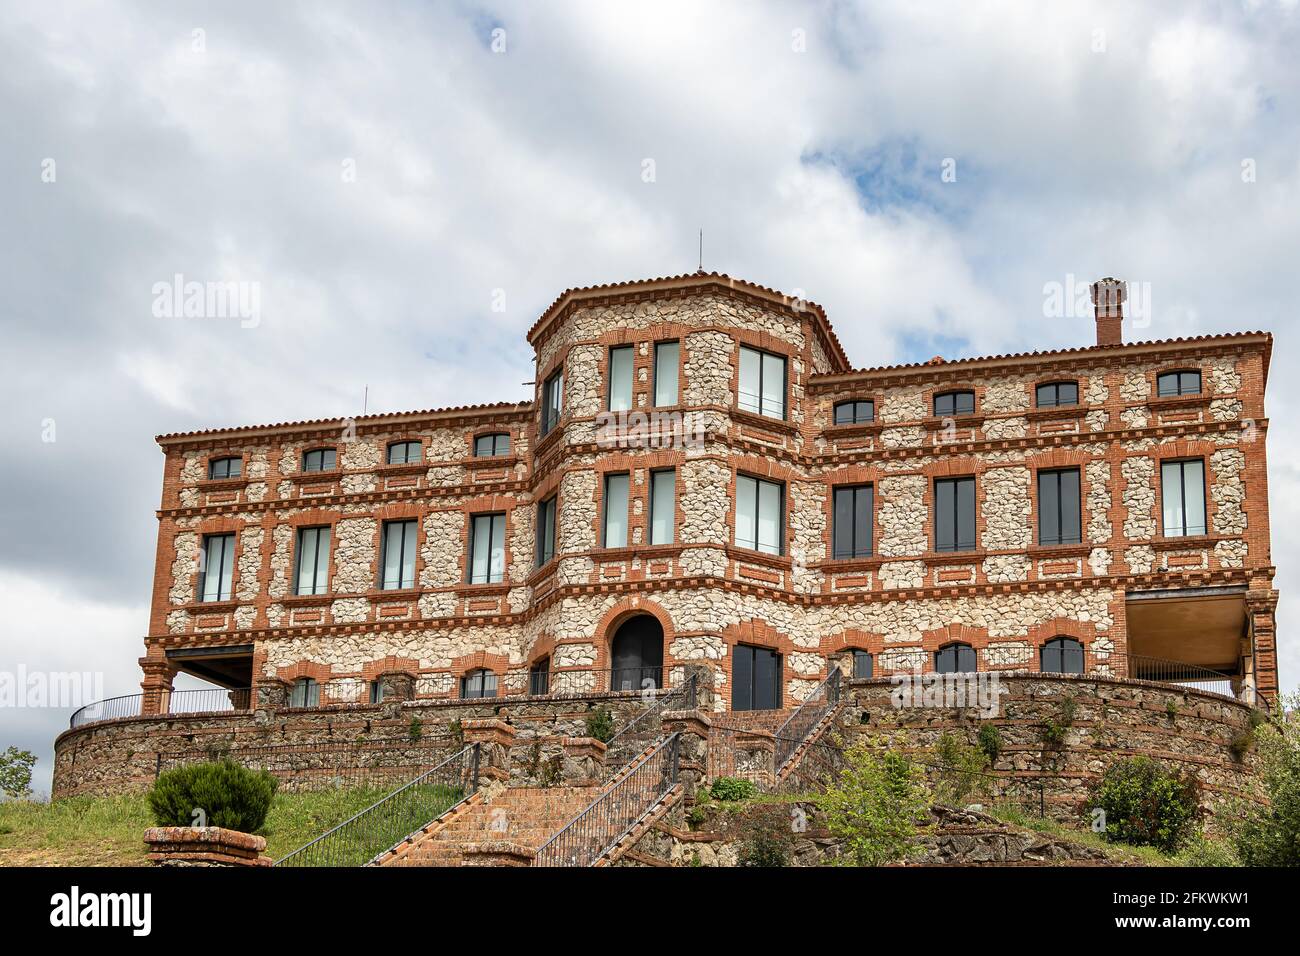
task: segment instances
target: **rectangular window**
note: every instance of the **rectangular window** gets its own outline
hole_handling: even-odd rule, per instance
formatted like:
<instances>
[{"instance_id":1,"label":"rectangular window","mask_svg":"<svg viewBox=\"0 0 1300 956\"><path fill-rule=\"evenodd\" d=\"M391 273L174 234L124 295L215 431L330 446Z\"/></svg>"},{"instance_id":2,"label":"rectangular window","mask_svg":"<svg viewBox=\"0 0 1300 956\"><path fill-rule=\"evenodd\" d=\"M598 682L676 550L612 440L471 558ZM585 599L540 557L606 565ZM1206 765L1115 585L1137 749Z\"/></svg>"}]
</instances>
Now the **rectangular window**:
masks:
<instances>
[{"instance_id":1,"label":"rectangular window","mask_svg":"<svg viewBox=\"0 0 1300 956\"><path fill-rule=\"evenodd\" d=\"M934 397L934 416L941 416L969 415L974 413L975 405L975 396L973 391L957 391L939 394Z\"/></svg>"},{"instance_id":2,"label":"rectangular window","mask_svg":"<svg viewBox=\"0 0 1300 956\"><path fill-rule=\"evenodd\" d=\"M958 551L973 550L976 546L975 483L974 477L935 479L935 551Z\"/></svg>"},{"instance_id":3,"label":"rectangular window","mask_svg":"<svg viewBox=\"0 0 1300 956\"><path fill-rule=\"evenodd\" d=\"M604 481L604 502L603 547L610 548L622 548L627 547L629 474L607 474Z\"/></svg>"},{"instance_id":4,"label":"rectangular window","mask_svg":"<svg viewBox=\"0 0 1300 956\"><path fill-rule=\"evenodd\" d=\"M336 450L331 448L325 449L315 449L304 453L302 470L306 472L335 470L336 464Z\"/></svg>"},{"instance_id":5,"label":"rectangular window","mask_svg":"<svg viewBox=\"0 0 1300 956\"><path fill-rule=\"evenodd\" d=\"M232 533L210 535L204 536L204 547L202 577L202 601L228 601L232 597L233 563L236 536Z\"/></svg>"},{"instance_id":6,"label":"rectangular window","mask_svg":"<svg viewBox=\"0 0 1300 956\"><path fill-rule=\"evenodd\" d=\"M784 488L781 484L738 474L736 481L736 529L735 542L737 546L777 555L783 554L783 496Z\"/></svg>"},{"instance_id":7,"label":"rectangular window","mask_svg":"<svg viewBox=\"0 0 1300 956\"><path fill-rule=\"evenodd\" d=\"M537 567L542 567L554 557L556 532L555 524L556 514L556 498L552 497L538 505L536 524L536 547L535 551Z\"/></svg>"},{"instance_id":8,"label":"rectangular window","mask_svg":"<svg viewBox=\"0 0 1300 956\"><path fill-rule=\"evenodd\" d=\"M1055 382L1038 385L1036 389L1036 403L1037 407L1073 406L1078 404L1078 385L1074 382Z\"/></svg>"},{"instance_id":9,"label":"rectangular window","mask_svg":"<svg viewBox=\"0 0 1300 956\"><path fill-rule=\"evenodd\" d=\"M678 404L678 396L680 349L677 341L656 342L654 356L654 406L659 407L674 406Z\"/></svg>"},{"instance_id":10,"label":"rectangular window","mask_svg":"<svg viewBox=\"0 0 1300 956\"><path fill-rule=\"evenodd\" d=\"M833 559L846 559L866 557L871 556L873 500L873 487L869 485L834 488L833 504Z\"/></svg>"},{"instance_id":11,"label":"rectangular window","mask_svg":"<svg viewBox=\"0 0 1300 956\"><path fill-rule=\"evenodd\" d=\"M415 582L417 523L414 519L385 522L383 526L381 589L386 590L414 588Z\"/></svg>"},{"instance_id":12,"label":"rectangular window","mask_svg":"<svg viewBox=\"0 0 1300 956\"><path fill-rule=\"evenodd\" d=\"M1038 510L1039 544L1046 545L1072 544L1081 543L1080 485L1080 474L1077 468L1039 471L1038 476Z\"/></svg>"},{"instance_id":13,"label":"rectangular window","mask_svg":"<svg viewBox=\"0 0 1300 956\"><path fill-rule=\"evenodd\" d=\"M209 465L208 475L209 479L224 479L240 477L242 472L242 458L236 457L226 457L212 460Z\"/></svg>"},{"instance_id":14,"label":"rectangular window","mask_svg":"<svg viewBox=\"0 0 1300 956\"><path fill-rule=\"evenodd\" d=\"M543 405L541 427L543 436L549 433L558 423L562 408L563 384L563 374L561 369L546 379L543 390Z\"/></svg>"},{"instance_id":15,"label":"rectangular window","mask_svg":"<svg viewBox=\"0 0 1300 956\"><path fill-rule=\"evenodd\" d=\"M608 376L608 408L612 411L630 410L632 406L633 392L633 348L628 345L609 349Z\"/></svg>"},{"instance_id":16,"label":"rectangular window","mask_svg":"<svg viewBox=\"0 0 1300 956\"><path fill-rule=\"evenodd\" d=\"M369 699L371 704L376 704L381 703L384 697L384 687L382 681L376 680L369 683Z\"/></svg>"},{"instance_id":17,"label":"rectangular window","mask_svg":"<svg viewBox=\"0 0 1300 956\"><path fill-rule=\"evenodd\" d=\"M1201 375L1199 371L1180 371L1159 374L1157 378L1157 397L1163 397L1199 394L1201 390Z\"/></svg>"},{"instance_id":18,"label":"rectangular window","mask_svg":"<svg viewBox=\"0 0 1300 956\"><path fill-rule=\"evenodd\" d=\"M330 552L331 528L324 527L301 528L298 533L297 563L295 570L295 593L299 595L318 595L327 593Z\"/></svg>"},{"instance_id":19,"label":"rectangular window","mask_svg":"<svg viewBox=\"0 0 1300 956\"><path fill-rule=\"evenodd\" d=\"M675 469L652 471L650 494L650 545L666 545L674 543L675 531Z\"/></svg>"},{"instance_id":20,"label":"rectangular window","mask_svg":"<svg viewBox=\"0 0 1300 956\"><path fill-rule=\"evenodd\" d=\"M417 463L422 460L422 443L418 441L401 441L392 443L388 447L386 460L389 465L410 464Z\"/></svg>"},{"instance_id":21,"label":"rectangular window","mask_svg":"<svg viewBox=\"0 0 1300 956\"><path fill-rule=\"evenodd\" d=\"M469 567L468 582L472 584L499 583L504 579L505 550L504 545L505 513L475 515L471 518L469 548Z\"/></svg>"},{"instance_id":22,"label":"rectangular window","mask_svg":"<svg viewBox=\"0 0 1300 956\"><path fill-rule=\"evenodd\" d=\"M1203 535L1207 533L1204 485L1204 464L1202 459L1163 462L1161 468L1164 537L1177 537Z\"/></svg>"},{"instance_id":23,"label":"rectangular window","mask_svg":"<svg viewBox=\"0 0 1300 956\"><path fill-rule=\"evenodd\" d=\"M874 400L854 400L839 403L834 406L834 425L847 425L869 423L874 420Z\"/></svg>"},{"instance_id":24,"label":"rectangular window","mask_svg":"<svg viewBox=\"0 0 1300 956\"><path fill-rule=\"evenodd\" d=\"M769 649L740 644L734 647L732 669L733 696L732 709L738 711L779 709L781 697L781 655Z\"/></svg>"},{"instance_id":25,"label":"rectangular window","mask_svg":"<svg viewBox=\"0 0 1300 956\"><path fill-rule=\"evenodd\" d=\"M769 417L785 419L785 358L742 346L740 350L740 370L738 408Z\"/></svg>"},{"instance_id":26,"label":"rectangular window","mask_svg":"<svg viewBox=\"0 0 1300 956\"><path fill-rule=\"evenodd\" d=\"M510 454L510 435L505 433L478 436L475 440L474 451L475 457L487 457L502 456Z\"/></svg>"}]
</instances>

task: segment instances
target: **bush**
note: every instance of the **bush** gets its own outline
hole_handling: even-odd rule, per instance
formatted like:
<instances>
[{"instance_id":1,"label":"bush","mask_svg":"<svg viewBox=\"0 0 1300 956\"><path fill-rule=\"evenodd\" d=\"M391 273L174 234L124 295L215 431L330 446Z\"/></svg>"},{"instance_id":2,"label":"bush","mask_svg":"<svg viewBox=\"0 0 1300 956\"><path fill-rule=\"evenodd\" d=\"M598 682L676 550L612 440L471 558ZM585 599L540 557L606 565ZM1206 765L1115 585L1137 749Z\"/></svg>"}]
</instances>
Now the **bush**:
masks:
<instances>
[{"instance_id":1,"label":"bush","mask_svg":"<svg viewBox=\"0 0 1300 956\"><path fill-rule=\"evenodd\" d=\"M844 862L862 866L875 866L899 860L915 852L916 821L926 813L927 805L921 771L905 754L859 743L844 752L845 767L817 801L825 816L828 830L846 841Z\"/></svg>"},{"instance_id":2,"label":"bush","mask_svg":"<svg viewBox=\"0 0 1300 956\"><path fill-rule=\"evenodd\" d=\"M740 867L782 867L790 865L795 841L793 808L788 805L754 805L746 811L740 831L745 836L740 848L737 862Z\"/></svg>"},{"instance_id":3,"label":"bush","mask_svg":"<svg viewBox=\"0 0 1300 956\"><path fill-rule=\"evenodd\" d=\"M12 798L25 798L31 795L31 785L32 771L37 758L33 753L10 746L4 752L0 752L0 793Z\"/></svg>"},{"instance_id":4,"label":"bush","mask_svg":"<svg viewBox=\"0 0 1300 956\"><path fill-rule=\"evenodd\" d=\"M730 777L720 777L714 780L710 788L710 794L713 799L724 802L748 800L754 797L758 791L757 785L746 779Z\"/></svg>"},{"instance_id":5,"label":"bush","mask_svg":"<svg viewBox=\"0 0 1300 956\"><path fill-rule=\"evenodd\" d=\"M1236 820L1227 827L1238 857L1246 866L1300 866L1300 694L1292 694L1285 703L1290 712L1279 709L1272 723L1261 723L1255 735L1259 776L1268 805L1236 801Z\"/></svg>"},{"instance_id":6,"label":"bush","mask_svg":"<svg viewBox=\"0 0 1300 956\"><path fill-rule=\"evenodd\" d=\"M977 736L977 744L986 757L990 766L994 764L1001 752L1002 740L1000 732L995 725L988 723L982 723Z\"/></svg>"},{"instance_id":7,"label":"bush","mask_svg":"<svg viewBox=\"0 0 1300 956\"><path fill-rule=\"evenodd\" d=\"M936 765L936 778L934 792L937 802L955 806L964 806L972 795L987 796L989 780L985 775L990 762L982 750L967 743L945 730L931 753L932 762Z\"/></svg>"},{"instance_id":8,"label":"bush","mask_svg":"<svg viewBox=\"0 0 1300 956\"><path fill-rule=\"evenodd\" d=\"M613 713L607 708L602 706L595 709L588 714L586 720L586 728L587 736L606 743L614 736L615 730Z\"/></svg>"},{"instance_id":9,"label":"bush","mask_svg":"<svg viewBox=\"0 0 1300 956\"><path fill-rule=\"evenodd\" d=\"M1086 807L1090 813L1099 808L1104 812L1105 836L1108 841L1138 846L1153 846L1167 853L1174 853L1193 834L1199 811L1200 786L1193 776L1173 772L1150 758L1140 756L1116 761L1107 768L1101 780L1095 786Z\"/></svg>"},{"instance_id":10,"label":"bush","mask_svg":"<svg viewBox=\"0 0 1300 956\"><path fill-rule=\"evenodd\" d=\"M263 826L277 787L277 780L266 770L254 771L228 760L179 766L161 773L146 798L158 826L195 826L198 819L207 824L253 834ZM202 810L203 816L196 818L195 810Z\"/></svg>"},{"instance_id":11,"label":"bush","mask_svg":"<svg viewBox=\"0 0 1300 956\"><path fill-rule=\"evenodd\" d=\"M1199 834L1193 836L1175 859L1180 866L1220 868L1227 867L1240 867L1241 863L1232 845L1207 838Z\"/></svg>"}]
</instances>

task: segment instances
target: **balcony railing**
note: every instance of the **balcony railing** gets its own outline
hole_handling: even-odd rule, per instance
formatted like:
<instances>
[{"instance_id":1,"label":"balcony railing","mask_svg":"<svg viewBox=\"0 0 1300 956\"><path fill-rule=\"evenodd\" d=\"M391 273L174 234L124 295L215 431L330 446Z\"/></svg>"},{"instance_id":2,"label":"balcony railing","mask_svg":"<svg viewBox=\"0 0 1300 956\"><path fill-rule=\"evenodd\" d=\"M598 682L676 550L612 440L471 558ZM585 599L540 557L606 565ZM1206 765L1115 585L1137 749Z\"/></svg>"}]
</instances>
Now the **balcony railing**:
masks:
<instances>
[{"instance_id":1,"label":"balcony railing","mask_svg":"<svg viewBox=\"0 0 1300 956\"><path fill-rule=\"evenodd\" d=\"M1188 688L1235 698L1233 677L1217 671L1191 664L1131 654L1128 658L1128 674L1129 678L1175 684ZM1239 678L1237 684L1241 686Z\"/></svg>"},{"instance_id":2,"label":"balcony railing","mask_svg":"<svg viewBox=\"0 0 1300 956\"><path fill-rule=\"evenodd\" d=\"M176 690L161 695L163 706L160 713L166 715L243 711L250 709L251 689L221 689ZM70 720L70 727L75 728L96 722L142 716L144 694L136 694L112 698L86 705L74 712Z\"/></svg>"}]
</instances>

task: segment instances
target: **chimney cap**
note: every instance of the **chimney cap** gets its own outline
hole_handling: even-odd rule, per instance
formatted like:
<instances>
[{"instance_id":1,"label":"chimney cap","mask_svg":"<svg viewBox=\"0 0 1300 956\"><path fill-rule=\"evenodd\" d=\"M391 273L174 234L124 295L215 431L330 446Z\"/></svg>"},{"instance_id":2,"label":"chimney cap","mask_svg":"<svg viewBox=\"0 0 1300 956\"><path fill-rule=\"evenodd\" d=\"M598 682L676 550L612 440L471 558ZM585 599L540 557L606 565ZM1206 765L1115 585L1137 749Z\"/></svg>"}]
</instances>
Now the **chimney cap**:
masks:
<instances>
[{"instance_id":1,"label":"chimney cap","mask_svg":"<svg viewBox=\"0 0 1300 956\"><path fill-rule=\"evenodd\" d=\"M1099 296L1105 296L1106 300L1103 304L1107 305L1122 304L1127 299L1127 285L1126 281L1112 277L1105 277L1097 280L1091 284L1091 299L1094 305L1098 304Z\"/></svg>"}]
</instances>

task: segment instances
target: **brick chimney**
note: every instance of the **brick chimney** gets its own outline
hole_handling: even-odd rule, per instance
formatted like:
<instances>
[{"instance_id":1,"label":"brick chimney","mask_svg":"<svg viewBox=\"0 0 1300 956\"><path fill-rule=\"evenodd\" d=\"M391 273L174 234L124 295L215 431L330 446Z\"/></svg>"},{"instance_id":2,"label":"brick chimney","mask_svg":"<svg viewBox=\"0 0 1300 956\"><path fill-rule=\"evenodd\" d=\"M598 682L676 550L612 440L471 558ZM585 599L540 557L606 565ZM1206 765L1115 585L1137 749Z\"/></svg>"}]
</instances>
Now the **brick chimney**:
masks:
<instances>
[{"instance_id":1,"label":"brick chimney","mask_svg":"<svg viewBox=\"0 0 1300 956\"><path fill-rule=\"evenodd\" d=\"M1127 297L1126 283L1115 278L1107 277L1098 280L1091 285L1091 297L1095 308L1096 330L1096 345L1122 345L1122 327L1124 304Z\"/></svg>"}]
</instances>

